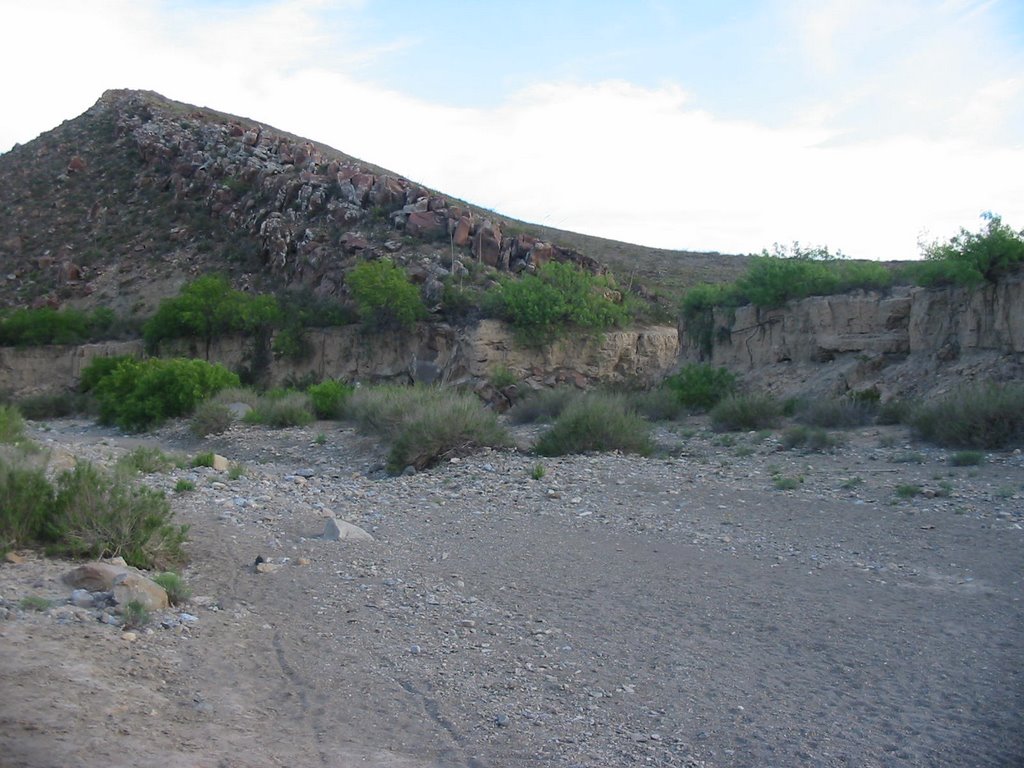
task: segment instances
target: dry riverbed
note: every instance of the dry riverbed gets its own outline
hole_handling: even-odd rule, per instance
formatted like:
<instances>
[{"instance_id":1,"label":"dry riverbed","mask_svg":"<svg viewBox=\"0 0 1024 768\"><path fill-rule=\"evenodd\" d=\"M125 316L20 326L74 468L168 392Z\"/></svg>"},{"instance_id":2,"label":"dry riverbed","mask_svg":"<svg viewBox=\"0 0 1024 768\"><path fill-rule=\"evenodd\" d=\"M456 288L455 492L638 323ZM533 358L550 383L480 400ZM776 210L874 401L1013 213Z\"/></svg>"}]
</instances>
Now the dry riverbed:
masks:
<instances>
[{"instance_id":1,"label":"dry riverbed","mask_svg":"<svg viewBox=\"0 0 1024 768\"><path fill-rule=\"evenodd\" d=\"M980 467L952 467L948 451L911 442L901 427L856 429L831 454L782 451L777 435L716 435L698 419L659 429L660 455L649 459L611 454L542 459L514 451L490 451L408 477L384 477L377 443L333 422L277 431L245 426L202 442L189 437L182 423L140 438L72 419L32 425L32 436L65 464L76 457L106 463L141 444L190 455L211 449L246 468L239 478L207 469L180 469L142 479L167 493L180 520L190 525L189 605L153 617L150 627L130 632L98 620L97 611L68 604L71 589L59 580L72 564L37 557L0 565L0 764L13 767L158 765L177 767L362 766L1007 766L1024 764L1024 605L1024 456L991 452ZM374 542L320 539L327 517L345 519L373 534ZM193 491L173 491L182 478L195 483ZM276 568L255 572L257 556ZM35 611L25 597L51 601Z\"/></svg>"}]
</instances>

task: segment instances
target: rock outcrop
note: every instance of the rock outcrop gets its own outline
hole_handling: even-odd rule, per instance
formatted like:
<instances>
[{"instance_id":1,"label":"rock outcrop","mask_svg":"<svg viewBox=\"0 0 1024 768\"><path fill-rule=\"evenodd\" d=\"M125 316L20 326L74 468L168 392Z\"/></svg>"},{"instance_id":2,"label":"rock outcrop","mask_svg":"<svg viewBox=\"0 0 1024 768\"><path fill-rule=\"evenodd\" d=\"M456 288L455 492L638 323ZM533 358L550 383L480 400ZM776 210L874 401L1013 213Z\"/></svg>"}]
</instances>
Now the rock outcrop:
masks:
<instances>
[{"instance_id":1,"label":"rock outcrop","mask_svg":"<svg viewBox=\"0 0 1024 768\"><path fill-rule=\"evenodd\" d=\"M713 342L710 355L695 342L684 324L680 329L682 359L692 361L704 359L743 374L750 381L780 391L817 391L834 394L875 386L884 394L908 394L948 388L961 381L998 380L1024 377L1024 276L1019 275L976 288L948 287L941 288L897 287L886 293L866 292L808 298L779 309L765 310L747 305L732 312L717 310L714 316Z\"/></svg>"}]
</instances>

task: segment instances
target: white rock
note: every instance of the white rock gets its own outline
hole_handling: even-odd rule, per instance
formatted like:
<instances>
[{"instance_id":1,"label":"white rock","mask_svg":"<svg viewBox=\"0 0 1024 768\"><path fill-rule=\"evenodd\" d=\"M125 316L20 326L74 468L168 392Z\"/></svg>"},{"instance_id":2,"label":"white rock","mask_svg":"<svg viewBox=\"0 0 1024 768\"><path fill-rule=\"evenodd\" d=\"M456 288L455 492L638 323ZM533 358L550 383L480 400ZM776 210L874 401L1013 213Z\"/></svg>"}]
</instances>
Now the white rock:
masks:
<instances>
[{"instance_id":1,"label":"white rock","mask_svg":"<svg viewBox=\"0 0 1024 768\"><path fill-rule=\"evenodd\" d=\"M325 527L322 538L331 541L349 540L362 541L374 541L372 535L360 527L348 522L334 518L328 518L325 522Z\"/></svg>"}]
</instances>

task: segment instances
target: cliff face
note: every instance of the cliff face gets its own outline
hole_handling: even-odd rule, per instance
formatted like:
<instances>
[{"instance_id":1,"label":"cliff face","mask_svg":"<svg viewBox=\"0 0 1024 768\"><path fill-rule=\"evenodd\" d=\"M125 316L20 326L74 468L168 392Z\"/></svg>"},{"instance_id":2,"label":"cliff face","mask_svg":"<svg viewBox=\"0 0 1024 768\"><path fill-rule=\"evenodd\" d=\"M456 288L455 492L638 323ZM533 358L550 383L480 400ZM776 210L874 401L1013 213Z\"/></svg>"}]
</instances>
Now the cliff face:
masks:
<instances>
[{"instance_id":1,"label":"cliff face","mask_svg":"<svg viewBox=\"0 0 1024 768\"><path fill-rule=\"evenodd\" d=\"M813 391L832 394L875 386L887 394L907 394L945 389L963 381L1018 378L1024 373L1024 275L1016 275L997 284L973 288L895 288L890 294L863 293L807 298L780 309L764 310L748 306L729 312L717 311L714 318L716 331L709 362L742 373L749 380L778 391ZM703 357L683 325L680 329L682 359L695 362Z\"/></svg>"},{"instance_id":2,"label":"cliff face","mask_svg":"<svg viewBox=\"0 0 1024 768\"><path fill-rule=\"evenodd\" d=\"M569 339L541 350L525 349L515 343L508 328L498 321L484 321L475 326L459 328L444 324L420 324L414 333L368 336L354 326L308 331L313 353L301 363L274 361L269 372L271 385L283 384L286 380L308 376L341 378L348 381L376 382L380 381L467 384L485 391L490 376L499 368L507 368L528 388L564 384L587 388L601 382L656 382L676 364L678 356L677 328L664 326L643 327L611 331L600 337ZM0 348L0 387L17 397L76 385L82 369L96 356L142 353L142 342L133 341L66 347ZM233 369L246 365L250 347L247 339L232 337L216 340L211 349L211 360ZM167 355L196 356L197 350L184 343L160 350ZM481 391L489 399L498 393Z\"/></svg>"}]
</instances>

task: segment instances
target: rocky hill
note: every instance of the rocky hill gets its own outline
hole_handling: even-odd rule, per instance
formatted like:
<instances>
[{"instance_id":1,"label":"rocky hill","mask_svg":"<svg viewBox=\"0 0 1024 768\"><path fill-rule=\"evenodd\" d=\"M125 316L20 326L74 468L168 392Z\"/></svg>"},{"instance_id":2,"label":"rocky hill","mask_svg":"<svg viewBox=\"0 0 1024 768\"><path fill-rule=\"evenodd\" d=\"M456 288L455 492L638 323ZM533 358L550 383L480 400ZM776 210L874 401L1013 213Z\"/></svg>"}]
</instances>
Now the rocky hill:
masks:
<instances>
[{"instance_id":1,"label":"rocky hill","mask_svg":"<svg viewBox=\"0 0 1024 768\"><path fill-rule=\"evenodd\" d=\"M614 270L622 285L647 298L699 280L734 278L745 264L745 258L650 249L533 226L498 216L320 144L247 119L171 101L151 92L109 90L85 113L0 157L0 306L109 306L122 315L145 317L190 278L213 271L227 273L238 287L272 291L298 286L323 296L345 295L344 274L360 255L387 254L405 267L429 300L443 277L476 263L514 274L553 260L572 261L595 272Z\"/></svg>"}]
</instances>

